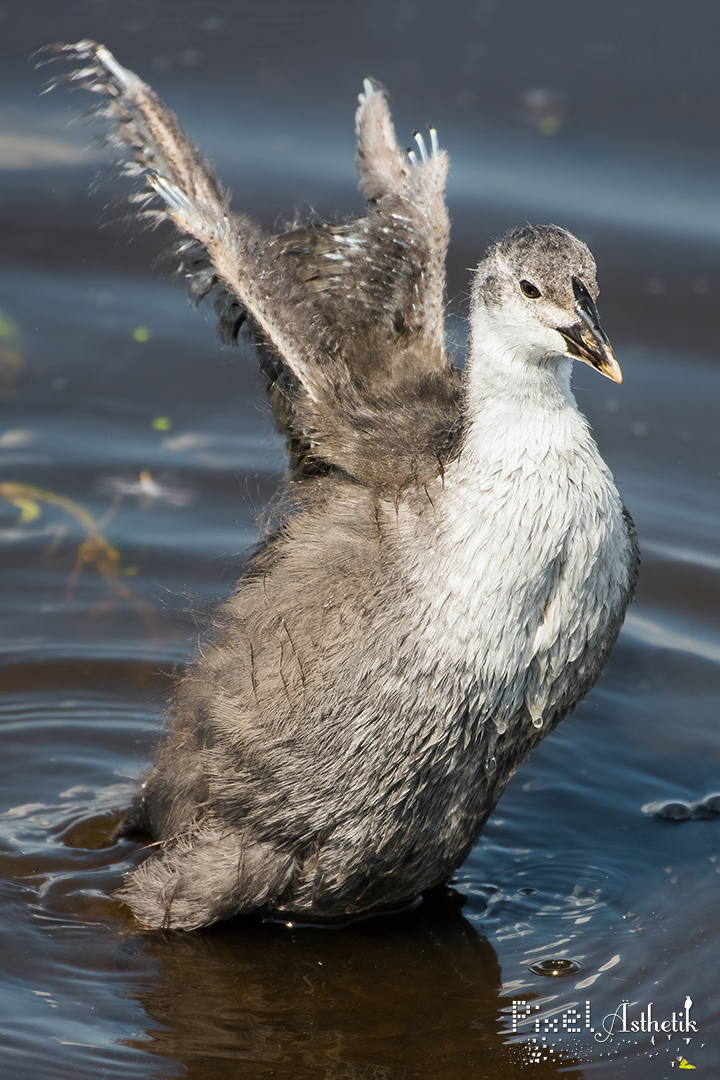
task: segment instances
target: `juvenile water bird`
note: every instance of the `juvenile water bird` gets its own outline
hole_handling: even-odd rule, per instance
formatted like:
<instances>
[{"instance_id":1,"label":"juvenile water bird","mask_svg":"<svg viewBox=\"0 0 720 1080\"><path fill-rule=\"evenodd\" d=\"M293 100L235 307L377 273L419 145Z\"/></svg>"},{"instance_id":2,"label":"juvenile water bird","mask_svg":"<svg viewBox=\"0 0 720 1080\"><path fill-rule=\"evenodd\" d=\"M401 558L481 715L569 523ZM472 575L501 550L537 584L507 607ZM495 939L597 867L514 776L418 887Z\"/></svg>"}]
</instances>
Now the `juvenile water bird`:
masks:
<instances>
[{"instance_id":1,"label":"juvenile water bird","mask_svg":"<svg viewBox=\"0 0 720 1080\"><path fill-rule=\"evenodd\" d=\"M444 331L444 265L449 226L443 195L448 162L433 130L414 154L399 150L383 88L366 79L356 115L357 160L366 216L339 224L310 223L273 236L233 210L211 168L155 93L99 44L86 41L53 49L81 66L63 80L99 93L116 143L133 149L127 172L145 177L141 212L171 219L186 237L178 249L195 300L213 297L223 338L235 339L244 320L254 328L276 423L287 437L289 476L278 520L260 541L230 599L218 610L209 640L177 689L165 740L121 827L122 835L148 834L156 843L120 892L144 927L197 928L250 910L291 921L339 921L408 904L424 891L447 880L472 849L503 790L524 758L593 685L608 659L634 588L638 558L634 528L569 387L574 358L620 383L620 369L598 320L596 266L587 247L564 229L547 224L513 230L492 245L474 273L467 361L462 375L447 359Z\"/></svg>"}]
</instances>

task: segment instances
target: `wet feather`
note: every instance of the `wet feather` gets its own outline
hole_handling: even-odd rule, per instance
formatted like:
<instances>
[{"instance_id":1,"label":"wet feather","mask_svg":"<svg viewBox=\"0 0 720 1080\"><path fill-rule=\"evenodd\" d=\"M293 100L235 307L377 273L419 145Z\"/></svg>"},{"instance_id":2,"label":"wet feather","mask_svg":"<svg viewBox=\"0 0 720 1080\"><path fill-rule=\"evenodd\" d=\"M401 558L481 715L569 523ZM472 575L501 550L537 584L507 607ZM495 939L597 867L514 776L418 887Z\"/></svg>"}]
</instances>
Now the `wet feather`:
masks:
<instances>
[{"instance_id":1,"label":"wet feather","mask_svg":"<svg viewBox=\"0 0 720 1080\"><path fill-rule=\"evenodd\" d=\"M95 42L50 50L81 65L64 80L103 95L116 140L132 152L127 176L144 175L148 192L185 236L176 253L195 302L213 302L223 340L234 341L244 322L253 328L277 425L286 435L291 470L284 499L232 595L216 614L208 642L178 688L165 740L122 826L124 834L148 833L157 842L148 859L130 876L121 894L145 926L189 929L255 909L287 918L338 920L409 902L425 889L447 880L467 855L510 778L527 755L593 685L608 658L633 591L638 560L634 529L570 390L572 355L620 377L594 315L595 264L586 246L556 225L514 230L491 248L474 275L468 364L462 377L447 358L444 341L447 159L433 132L412 157L399 149L383 89L366 79L356 115L360 188L368 203L364 217L339 224L313 222L270 236L232 208L213 171L151 89ZM572 343L575 325L596 334L582 355Z\"/></svg>"}]
</instances>

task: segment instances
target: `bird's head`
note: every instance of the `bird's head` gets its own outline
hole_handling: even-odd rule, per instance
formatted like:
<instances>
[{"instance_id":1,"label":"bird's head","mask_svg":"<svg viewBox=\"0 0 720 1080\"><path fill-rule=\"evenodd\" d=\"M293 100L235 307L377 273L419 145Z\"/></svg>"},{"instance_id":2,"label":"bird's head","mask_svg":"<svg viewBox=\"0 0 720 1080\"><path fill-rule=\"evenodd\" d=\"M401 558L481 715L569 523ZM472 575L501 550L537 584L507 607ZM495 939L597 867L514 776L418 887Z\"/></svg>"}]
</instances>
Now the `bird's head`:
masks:
<instances>
[{"instance_id":1,"label":"bird's head","mask_svg":"<svg viewBox=\"0 0 720 1080\"><path fill-rule=\"evenodd\" d=\"M551 224L515 229L505 235L489 251L478 267L473 287L472 332L480 342L490 335L527 363L543 364L564 356L582 360L616 382L622 382L622 374L608 339L601 327L595 301L598 294L595 262L587 246L565 230Z\"/></svg>"}]
</instances>

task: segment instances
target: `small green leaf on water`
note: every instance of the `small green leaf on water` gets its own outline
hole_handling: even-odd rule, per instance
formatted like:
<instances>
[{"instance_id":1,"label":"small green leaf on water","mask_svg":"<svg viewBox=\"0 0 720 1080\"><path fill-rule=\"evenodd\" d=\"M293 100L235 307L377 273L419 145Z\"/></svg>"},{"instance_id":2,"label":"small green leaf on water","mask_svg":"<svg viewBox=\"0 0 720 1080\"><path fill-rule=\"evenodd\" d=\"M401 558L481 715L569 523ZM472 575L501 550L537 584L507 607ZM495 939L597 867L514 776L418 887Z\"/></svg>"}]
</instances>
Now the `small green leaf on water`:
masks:
<instances>
[{"instance_id":1,"label":"small green leaf on water","mask_svg":"<svg viewBox=\"0 0 720 1080\"><path fill-rule=\"evenodd\" d=\"M33 521L40 517L41 511L39 505L34 500L28 499L19 496L10 500L13 504L21 510L21 515L18 524L23 525Z\"/></svg>"},{"instance_id":2,"label":"small green leaf on water","mask_svg":"<svg viewBox=\"0 0 720 1080\"><path fill-rule=\"evenodd\" d=\"M150 340L150 332L148 328L143 326L134 328L133 335L134 340L141 342L146 342Z\"/></svg>"},{"instance_id":3,"label":"small green leaf on water","mask_svg":"<svg viewBox=\"0 0 720 1080\"><path fill-rule=\"evenodd\" d=\"M155 430L162 431L166 431L170 429L172 425L171 420L167 417L157 417L152 422L152 426Z\"/></svg>"},{"instance_id":4,"label":"small green leaf on water","mask_svg":"<svg viewBox=\"0 0 720 1080\"><path fill-rule=\"evenodd\" d=\"M557 118L553 116L544 116L539 123L539 129L541 133L546 136L552 136L558 133L560 128L560 124Z\"/></svg>"},{"instance_id":5,"label":"small green leaf on water","mask_svg":"<svg viewBox=\"0 0 720 1080\"><path fill-rule=\"evenodd\" d=\"M16 339L19 335L19 328L17 324L9 318L5 316L0 309L0 338L11 339Z\"/></svg>"}]
</instances>

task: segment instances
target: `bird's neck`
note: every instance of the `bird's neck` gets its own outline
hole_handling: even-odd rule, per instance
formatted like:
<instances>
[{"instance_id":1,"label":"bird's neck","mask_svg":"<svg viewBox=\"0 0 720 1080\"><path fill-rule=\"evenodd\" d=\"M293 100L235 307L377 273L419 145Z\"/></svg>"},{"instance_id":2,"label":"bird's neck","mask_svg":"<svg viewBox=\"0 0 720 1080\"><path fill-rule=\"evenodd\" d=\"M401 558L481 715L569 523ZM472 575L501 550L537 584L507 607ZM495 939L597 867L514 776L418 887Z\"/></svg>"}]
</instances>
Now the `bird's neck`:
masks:
<instances>
[{"instance_id":1,"label":"bird's neck","mask_svg":"<svg viewBox=\"0 0 720 1080\"><path fill-rule=\"evenodd\" d=\"M573 360L559 355L552 357L533 355L509 333L503 334L501 329L481 323L474 325L467 370L466 399L467 418L463 455L466 467L478 464L486 475L494 462L500 472L514 471L522 462L524 471L534 463L540 465L559 455L572 460L581 447L594 447L587 422L579 412L570 383Z\"/></svg>"}]
</instances>

